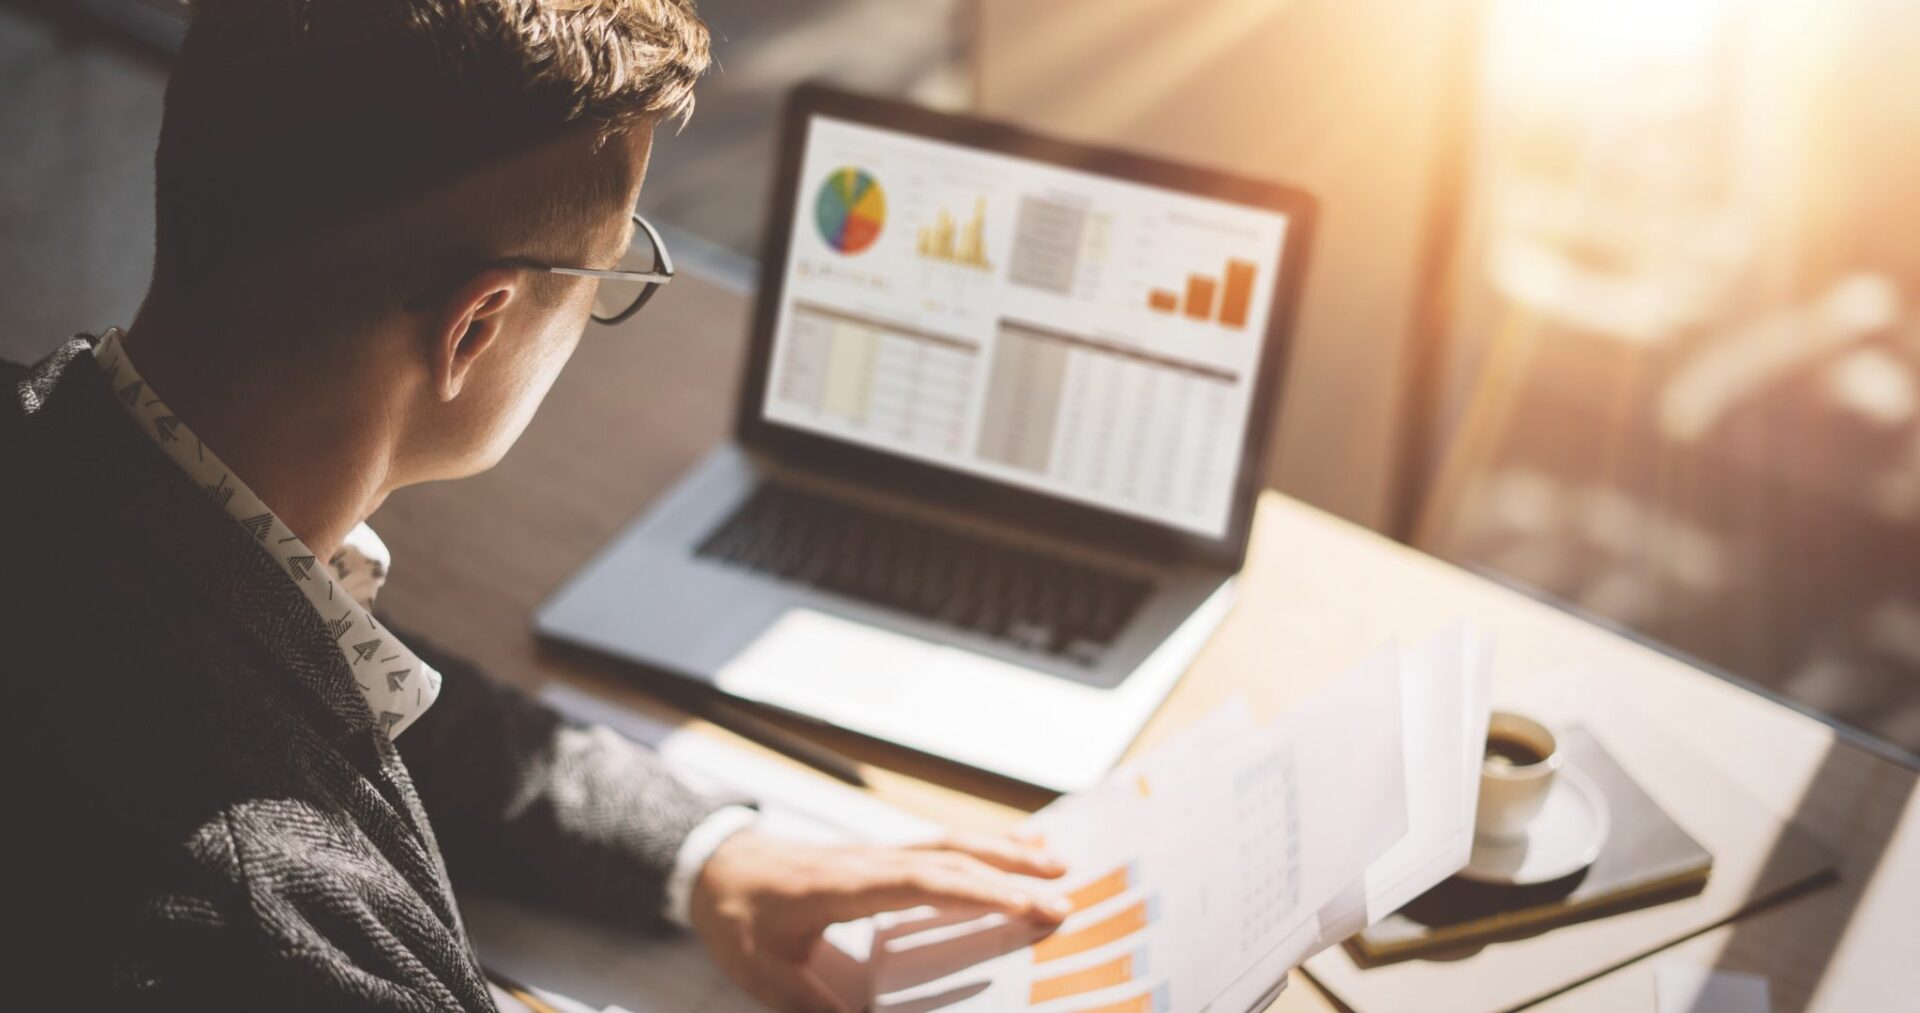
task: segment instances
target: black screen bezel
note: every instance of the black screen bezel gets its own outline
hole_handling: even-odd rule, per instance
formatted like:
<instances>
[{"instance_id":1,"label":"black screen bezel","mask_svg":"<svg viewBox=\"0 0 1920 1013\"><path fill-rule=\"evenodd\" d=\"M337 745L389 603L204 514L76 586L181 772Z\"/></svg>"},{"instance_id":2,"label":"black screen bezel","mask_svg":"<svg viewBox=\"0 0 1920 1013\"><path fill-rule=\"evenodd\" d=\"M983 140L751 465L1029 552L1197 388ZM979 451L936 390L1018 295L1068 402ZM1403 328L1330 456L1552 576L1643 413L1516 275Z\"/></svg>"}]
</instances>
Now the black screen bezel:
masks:
<instances>
[{"instance_id":1,"label":"black screen bezel","mask_svg":"<svg viewBox=\"0 0 1920 1013\"><path fill-rule=\"evenodd\" d=\"M1237 569L1244 561L1267 449L1277 422L1275 408L1283 382L1317 207L1314 197L1293 187L1174 163L1122 151L1047 138L1011 125L930 110L809 82L794 89L783 113L780 158L774 178L752 333L738 403L735 437L746 449L841 479L913 496L1043 534L1162 560L1190 560ZM764 416L765 389L785 280L800 172L811 118L818 115L1269 210L1287 216L1269 320L1259 358L1226 531L1217 538L866 447L769 420Z\"/></svg>"}]
</instances>

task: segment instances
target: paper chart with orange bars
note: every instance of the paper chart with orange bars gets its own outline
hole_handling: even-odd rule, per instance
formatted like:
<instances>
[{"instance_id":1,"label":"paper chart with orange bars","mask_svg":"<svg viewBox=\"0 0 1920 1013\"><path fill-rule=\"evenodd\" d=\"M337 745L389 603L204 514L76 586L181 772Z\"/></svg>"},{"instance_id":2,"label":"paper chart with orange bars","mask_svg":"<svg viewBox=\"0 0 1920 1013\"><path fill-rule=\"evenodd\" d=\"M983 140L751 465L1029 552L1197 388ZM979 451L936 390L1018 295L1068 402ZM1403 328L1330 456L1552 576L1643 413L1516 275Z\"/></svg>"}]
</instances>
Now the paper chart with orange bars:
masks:
<instances>
[{"instance_id":1,"label":"paper chart with orange bars","mask_svg":"<svg viewBox=\"0 0 1920 1013\"><path fill-rule=\"evenodd\" d=\"M1299 854L1283 843L1299 815L1290 762L1246 764L1242 758L1254 753L1255 728L1243 709L1226 711L1090 792L1061 800L1032 819L1025 829L1068 860L1076 872L1061 886L1075 909L1054 933L1035 939L1025 924L987 918L967 928L877 933L874 965L881 998L874 1009L941 1008L946 998L965 999L960 1008L1044 1011L1173 1011L1202 1007L1214 983L1245 968L1236 948L1205 945L1206 937L1234 934L1259 904L1279 911L1299 889L1299 870L1280 868ZM1237 833L1268 826L1280 845L1274 848L1256 834L1249 847L1232 847L1218 854L1200 842L1228 844ZM939 973L951 966L967 966L960 974ZM1222 761L1246 771L1222 770Z\"/></svg>"},{"instance_id":2,"label":"paper chart with orange bars","mask_svg":"<svg viewBox=\"0 0 1920 1013\"><path fill-rule=\"evenodd\" d=\"M1027 1004L1035 1006L1097 994L1110 996L1115 990L1133 987L1139 990L1125 997L1102 1002L1091 1009L1156 1011L1168 1008L1171 989L1151 977L1154 964L1146 932L1160 914L1157 897L1141 891L1135 864L1120 866L1068 893L1075 914L1096 909L1099 915L1034 943L1030 949L1033 967L1027 988Z\"/></svg>"},{"instance_id":3,"label":"paper chart with orange bars","mask_svg":"<svg viewBox=\"0 0 1920 1013\"><path fill-rule=\"evenodd\" d=\"M1298 710L1262 729L1240 708L1223 709L1089 791L1059 799L1024 824L1021 831L1066 860L1072 872L1063 883L1036 885L1063 891L1074 910L1051 935L996 915L959 922L917 914L877 922L870 956L875 1013L955 1009L1072 1013L1255 1009L1284 986L1288 969L1336 938L1438 881L1465 860L1449 843L1471 819L1471 762L1479 757L1462 687L1472 676L1463 663L1413 664L1393 649L1365 662ZM1448 802L1410 808L1408 785Z\"/></svg>"},{"instance_id":4,"label":"paper chart with orange bars","mask_svg":"<svg viewBox=\"0 0 1920 1013\"><path fill-rule=\"evenodd\" d=\"M1157 807L1164 817L1179 793L1153 791L1155 781L1169 781L1203 753L1198 746L1254 734L1244 709L1231 709L1203 722L1207 729L1157 752L1153 762L1085 793L1064 798L1035 816L1023 830L1070 860L1075 870L1064 883L1041 886L1063 891L1074 909L1057 931L1039 939L1027 925L995 916L960 925L941 925L937 920L877 922L872 959L877 1013L911 1009L940 1009L1168 1013L1200 1004L1181 995L1178 919L1190 921L1198 912L1190 902L1198 896L1177 883L1156 882L1153 871L1172 841L1161 836L1101 833L1101 827L1152 827Z\"/></svg>"}]
</instances>

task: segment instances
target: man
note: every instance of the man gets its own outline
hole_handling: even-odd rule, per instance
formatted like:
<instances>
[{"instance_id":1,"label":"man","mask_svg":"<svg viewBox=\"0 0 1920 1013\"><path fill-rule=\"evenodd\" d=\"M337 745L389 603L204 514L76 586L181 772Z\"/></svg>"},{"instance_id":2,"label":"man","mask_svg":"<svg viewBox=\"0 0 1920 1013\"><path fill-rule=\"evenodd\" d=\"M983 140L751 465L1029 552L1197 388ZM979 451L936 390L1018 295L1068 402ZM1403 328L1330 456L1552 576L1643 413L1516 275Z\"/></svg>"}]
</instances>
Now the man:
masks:
<instances>
[{"instance_id":1,"label":"man","mask_svg":"<svg viewBox=\"0 0 1920 1013\"><path fill-rule=\"evenodd\" d=\"M806 958L827 923L927 903L1057 921L1061 904L1031 886L1061 869L1037 851L1004 839L958 840L916 849L806 847L763 839L745 810L715 807L676 783L651 754L603 729L580 729L368 611L389 561L363 522L396 487L483 471L512 446L600 303L618 316L657 286L650 233L631 216L657 123L684 115L708 58L706 31L684 0L200 0L168 91L157 164L158 224L152 289L130 329L74 339L32 368L5 365L0 425L1 522L11 563L1 623L14 728L8 733L8 1004L51 999L61 1008L492 1009L496 1004L461 923L451 888L499 891L640 928L676 921L698 933L717 962L758 998L785 1009L831 1007Z\"/></svg>"}]
</instances>

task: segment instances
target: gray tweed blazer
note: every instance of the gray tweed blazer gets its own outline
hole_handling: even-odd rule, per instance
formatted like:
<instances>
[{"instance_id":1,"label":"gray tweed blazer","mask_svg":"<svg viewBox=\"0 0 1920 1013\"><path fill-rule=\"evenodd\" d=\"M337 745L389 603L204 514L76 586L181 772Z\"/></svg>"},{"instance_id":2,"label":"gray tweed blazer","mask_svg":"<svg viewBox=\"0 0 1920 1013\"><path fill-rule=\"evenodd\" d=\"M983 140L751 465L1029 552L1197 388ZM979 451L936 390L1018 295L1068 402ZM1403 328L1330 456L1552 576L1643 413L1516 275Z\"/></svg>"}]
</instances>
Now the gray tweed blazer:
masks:
<instances>
[{"instance_id":1,"label":"gray tweed blazer","mask_svg":"<svg viewBox=\"0 0 1920 1013\"><path fill-rule=\"evenodd\" d=\"M76 338L32 368L0 363L0 662L6 692L3 905L8 925L0 1003L11 1008L379 1009L402 1010L493 1009L451 887L507 894L638 927L656 926L665 878L684 835L713 808L663 771L653 754L608 732L571 727L546 708L403 631L400 636L446 678L440 700L395 743L380 733L318 615L260 548L133 428Z\"/></svg>"}]
</instances>

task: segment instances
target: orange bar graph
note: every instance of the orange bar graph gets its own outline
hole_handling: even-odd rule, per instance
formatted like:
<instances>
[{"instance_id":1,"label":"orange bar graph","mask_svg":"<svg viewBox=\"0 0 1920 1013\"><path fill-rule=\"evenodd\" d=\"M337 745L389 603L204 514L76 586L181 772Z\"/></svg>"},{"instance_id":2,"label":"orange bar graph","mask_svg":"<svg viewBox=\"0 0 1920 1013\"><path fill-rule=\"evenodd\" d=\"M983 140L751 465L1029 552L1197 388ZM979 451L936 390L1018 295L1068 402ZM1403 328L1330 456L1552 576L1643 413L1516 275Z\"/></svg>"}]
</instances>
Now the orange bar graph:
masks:
<instances>
[{"instance_id":1,"label":"orange bar graph","mask_svg":"<svg viewBox=\"0 0 1920 1013\"><path fill-rule=\"evenodd\" d=\"M1151 922L1153 917L1152 901L1149 897L1087 927L1053 935L1034 944L1031 949L1036 964L1076 955L1123 938L1139 931Z\"/></svg>"},{"instance_id":2,"label":"orange bar graph","mask_svg":"<svg viewBox=\"0 0 1920 1013\"><path fill-rule=\"evenodd\" d=\"M1226 264L1224 285L1219 320L1222 325L1242 329L1247 321L1255 271L1254 264L1246 260L1230 259Z\"/></svg>"},{"instance_id":3,"label":"orange bar graph","mask_svg":"<svg viewBox=\"0 0 1920 1013\"><path fill-rule=\"evenodd\" d=\"M1138 955L1130 954L1076 971L1031 982L1029 1004L1036 1004L1128 983L1137 979L1145 968L1144 952Z\"/></svg>"},{"instance_id":4,"label":"orange bar graph","mask_svg":"<svg viewBox=\"0 0 1920 1013\"><path fill-rule=\"evenodd\" d=\"M1132 865L1120 867L1069 892L1066 896L1074 913L1093 906L1120 894L1132 884L1133 876Z\"/></svg>"},{"instance_id":5,"label":"orange bar graph","mask_svg":"<svg viewBox=\"0 0 1920 1013\"><path fill-rule=\"evenodd\" d=\"M1204 320L1209 318L1213 311L1213 298L1216 286L1215 279L1195 274L1188 277L1184 310L1185 315L1191 318Z\"/></svg>"},{"instance_id":6,"label":"orange bar graph","mask_svg":"<svg viewBox=\"0 0 1920 1013\"><path fill-rule=\"evenodd\" d=\"M1123 1000L1083 1010L1079 1013L1166 1013L1170 1006L1167 987L1163 985L1152 991Z\"/></svg>"},{"instance_id":7,"label":"orange bar graph","mask_svg":"<svg viewBox=\"0 0 1920 1013\"><path fill-rule=\"evenodd\" d=\"M1149 290L1147 297L1148 308L1155 312L1170 314L1179 313L1193 320L1216 321L1224 327L1244 329L1248 322L1257 267L1253 261L1230 257L1225 263L1224 279L1201 274L1189 274L1183 295L1172 290L1157 288Z\"/></svg>"}]
</instances>

